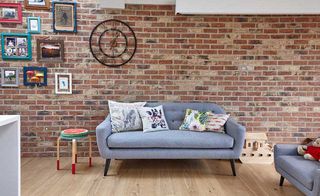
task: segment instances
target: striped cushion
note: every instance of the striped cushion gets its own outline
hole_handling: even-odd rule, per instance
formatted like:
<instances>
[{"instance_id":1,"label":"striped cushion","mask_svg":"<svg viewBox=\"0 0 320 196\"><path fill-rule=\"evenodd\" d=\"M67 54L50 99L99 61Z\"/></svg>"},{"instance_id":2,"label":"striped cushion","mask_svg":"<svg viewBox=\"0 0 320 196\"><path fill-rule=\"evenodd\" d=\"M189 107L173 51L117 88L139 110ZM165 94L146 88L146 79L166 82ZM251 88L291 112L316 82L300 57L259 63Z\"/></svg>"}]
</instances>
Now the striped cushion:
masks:
<instances>
[{"instance_id":1,"label":"striped cushion","mask_svg":"<svg viewBox=\"0 0 320 196\"><path fill-rule=\"evenodd\" d=\"M216 114L211 112L207 112L208 116L208 118L206 124L206 131L223 132L224 132L224 125L230 116L230 114Z\"/></svg>"}]
</instances>

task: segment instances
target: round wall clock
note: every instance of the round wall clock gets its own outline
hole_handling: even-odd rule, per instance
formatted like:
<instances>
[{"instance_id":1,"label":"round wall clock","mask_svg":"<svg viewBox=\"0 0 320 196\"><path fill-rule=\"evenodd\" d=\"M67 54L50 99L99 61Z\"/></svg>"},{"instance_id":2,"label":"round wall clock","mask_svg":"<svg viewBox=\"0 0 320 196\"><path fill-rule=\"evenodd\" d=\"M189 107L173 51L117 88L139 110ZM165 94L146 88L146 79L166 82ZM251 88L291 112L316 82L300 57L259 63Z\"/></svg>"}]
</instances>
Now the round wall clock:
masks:
<instances>
[{"instance_id":1,"label":"round wall clock","mask_svg":"<svg viewBox=\"0 0 320 196\"><path fill-rule=\"evenodd\" d=\"M89 41L90 45L90 50L96 60L98 60L101 64L114 67L123 65L129 62L133 57L136 51L137 45L137 40L134 32L130 26L126 23L122 21L114 19L110 19L112 20L107 20L100 23L95 27L91 33Z\"/></svg>"}]
</instances>

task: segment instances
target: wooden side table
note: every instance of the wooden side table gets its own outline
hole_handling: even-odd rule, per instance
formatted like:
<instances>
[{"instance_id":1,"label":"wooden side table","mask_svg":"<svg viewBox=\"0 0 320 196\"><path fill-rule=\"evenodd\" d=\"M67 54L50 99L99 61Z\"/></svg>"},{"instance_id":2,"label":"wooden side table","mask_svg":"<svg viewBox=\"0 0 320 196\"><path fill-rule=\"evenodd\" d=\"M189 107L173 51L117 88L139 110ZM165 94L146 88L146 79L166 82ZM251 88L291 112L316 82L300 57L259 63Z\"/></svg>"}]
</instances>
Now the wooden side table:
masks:
<instances>
[{"instance_id":1,"label":"wooden side table","mask_svg":"<svg viewBox=\"0 0 320 196\"><path fill-rule=\"evenodd\" d=\"M62 139L70 141L72 141L72 174L75 174L76 172L76 165L78 157L77 156L77 140L88 138L89 140L89 167L93 166L92 165L92 140L90 135L89 134L88 130L82 129L69 129L62 131L60 135L57 140L57 163L56 161L57 170L61 169L60 168L60 142Z\"/></svg>"}]
</instances>

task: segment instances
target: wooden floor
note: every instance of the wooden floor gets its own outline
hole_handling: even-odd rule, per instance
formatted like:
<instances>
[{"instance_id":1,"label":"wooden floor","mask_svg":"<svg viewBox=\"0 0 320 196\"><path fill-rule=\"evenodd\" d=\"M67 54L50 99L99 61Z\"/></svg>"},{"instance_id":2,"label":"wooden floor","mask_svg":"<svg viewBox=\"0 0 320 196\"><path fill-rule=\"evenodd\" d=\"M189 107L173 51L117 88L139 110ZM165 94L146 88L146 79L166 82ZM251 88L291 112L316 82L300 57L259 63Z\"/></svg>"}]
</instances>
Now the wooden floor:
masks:
<instances>
[{"instance_id":1,"label":"wooden floor","mask_svg":"<svg viewBox=\"0 0 320 196\"><path fill-rule=\"evenodd\" d=\"M275 171L273 165L249 165L237 163L238 177L231 176L231 170L229 161L213 160L112 160L108 177L103 177L104 160L100 158L94 158L93 162L94 166L90 168L87 165L87 159L79 158L80 163L77 166L77 175L71 175L71 158L63 158L61 164L62 170L56 171L55 158L24 158L22 161L22 195L25 196L87 196L149 196L203 196L207 195L246 196L254 195L283 196L299 196L304 195L286 181L283 187L278 187L279 176Z\"/></svg>"}]
</instances>

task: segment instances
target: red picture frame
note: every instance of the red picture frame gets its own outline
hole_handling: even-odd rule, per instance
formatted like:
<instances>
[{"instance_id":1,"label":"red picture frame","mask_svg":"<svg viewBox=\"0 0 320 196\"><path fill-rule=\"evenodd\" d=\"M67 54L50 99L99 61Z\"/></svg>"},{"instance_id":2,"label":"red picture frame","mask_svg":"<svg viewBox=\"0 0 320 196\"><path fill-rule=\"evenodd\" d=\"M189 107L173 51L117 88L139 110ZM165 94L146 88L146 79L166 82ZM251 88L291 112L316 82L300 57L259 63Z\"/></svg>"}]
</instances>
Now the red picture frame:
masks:
<instances>
[{"instance_id":1,"label":"red picture frame","mask_svg":"<svg viewBox=\"0 0 320 196\"><path fill-rule=\"evenodd\" d=\"M22 7L21 3L0 3L0 9L3 9L1 10L0 11L1 15L0 16L0 23L16 23L21 24L22 22Z\"/></svg>"}]
</instances>

